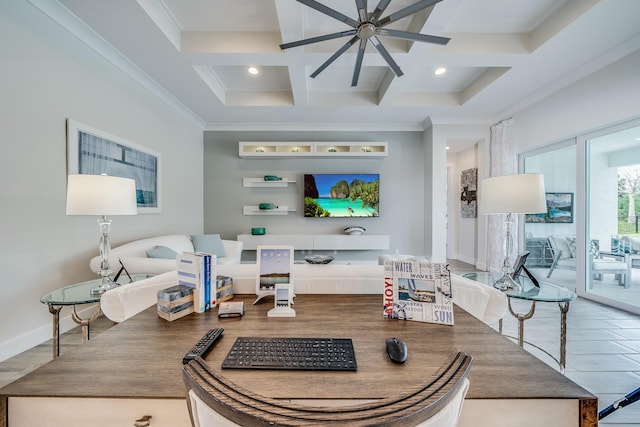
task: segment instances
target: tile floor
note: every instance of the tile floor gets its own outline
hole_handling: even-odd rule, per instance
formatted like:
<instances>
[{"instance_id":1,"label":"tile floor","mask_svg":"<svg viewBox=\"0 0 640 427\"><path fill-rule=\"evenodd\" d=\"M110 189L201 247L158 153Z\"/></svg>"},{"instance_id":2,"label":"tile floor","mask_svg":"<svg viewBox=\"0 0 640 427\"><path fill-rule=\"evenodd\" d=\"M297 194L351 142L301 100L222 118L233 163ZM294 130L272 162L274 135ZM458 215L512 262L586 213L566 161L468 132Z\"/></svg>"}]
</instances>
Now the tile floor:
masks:
<instances>
[{"instance_id":1,"label":"tile floor","mask_svg":"<svg viewBox=\"0 0 640 427\"><path fill-rule=\"evenodd\" d=\"M640 386L640 316L628 313L583 299L577 299L571 303L567 325L567 359L566 376L598 396L601 410ZM557 357L559 353L560 314L556 303L537 303L534 317L525 322L525 339ZM0 363L0 387L43 365L52 359L51 340L12 358ZM601 421L600 425L605 427L634 426L640 427L640 402L636 402L611 414ZM79 327L61 336L61 352L68 351L82 342ZM508 312L504 319L503 334L517 336L517 322ZM558 370L557 362L534 347L525 344L525 349ZM101 316L92 326L92 337L109 328L113 323ZM451 271L458 273L474 270L473 266L456 261L451 261ZM530 306L524 301L514 301L514 310L527 312Z\"/></svg>"},{"instance_id":2,"label":"tile floor","mask_svg":"<svg viewBox=\"0 0 640 427\"><path fill-rule=\"evenodd\" d=\"M567 318L567 364L565 372L566 376L596 395L599 401L599 411L640 387L640 316L602 305L579 297L571 303ZM525 322L524 331L525 340L547 351L558 359L560 352L560 312L557 303L537 303L534 316ZM631 426L640 427L640 401L616 411L603 419L598 425L608 427ZM517 337L517 320L507 312L503 322L503 331L505 335ZM559 370L557 362L543 352L532 346L525 344L525 349L554 368ZM474 270L473 266L455 261L450 261L451 272L460 273ZM526 313L530 309L530 302L514 300L511 304L517 313Z\"/></svg>"}]
</instances>

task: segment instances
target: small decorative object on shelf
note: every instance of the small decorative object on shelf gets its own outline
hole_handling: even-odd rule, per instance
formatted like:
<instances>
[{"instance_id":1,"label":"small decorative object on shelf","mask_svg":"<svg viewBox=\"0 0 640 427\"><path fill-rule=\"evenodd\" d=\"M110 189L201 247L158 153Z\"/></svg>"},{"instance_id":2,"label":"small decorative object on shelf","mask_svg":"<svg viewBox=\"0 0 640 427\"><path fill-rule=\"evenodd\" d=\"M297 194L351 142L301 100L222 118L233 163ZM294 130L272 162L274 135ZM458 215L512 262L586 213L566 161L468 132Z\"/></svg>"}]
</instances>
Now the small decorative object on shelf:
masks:
<instances>
[{"instance_id":1,"label":"small decorative object on shelf","mask_svg":"<svg viewBox=\"0 0 640 427\"><path fill-rule=\"evenodd\" d=\"M297 147L295 147L291 149L291 152L298 152L301 150Z\"/></svg>"},{"instance_id":2,"label":"small decorative object on shelf","mask_svg":"<svg viewBox=\"0 0 640 427\"><path fill-rule=\"evenodd\" d=\"M254 151L261 153L265 151L263 148L256 148L256 150Z\"/></svg>"},{"instance_id":3,"label":"small decorative object on shelf","mask_svg":"<svg viewBox=\"0 0 640 427\"><path fill-rule=\"evenodd\" d=\"M260 203L259 205L259 209L264 210L278 209L278 206L272 203Z\"/></svg>"},{"instance_id":4,"label":"small decorative object on shelf","mask_svg":"<svg viewBox=\"0 0 640 427\"><path fill-rule=\"evenodd\" d=\"M361 148L362 152L372 152L372 151L371 147L365 147L367 146Z\"/></svg>"},{"instance_id":5,"label":"small decorative object on shelf","mask_svg":"<svg viewBox=\"0 0 640 427\"><path fill-rule=\"evenodd\" d=\"M360 235L362 234L367 230L363 227L359 226L351 226L344 228L344 230L343 230L346 234L355 235Z\"/></svg>"},{"instance_id":6,"label":"small decorative object on shelf","mask_svg":"<svg viewBox=\"0 0 640 427\"><path fill-rule=\"evenodd\" d=\"M305 261L311 264L327 264L334 260L334 256L324 255L307 255L309 256L305 256Z\"/></svg>"},{"instance_id":7,"label":"small decorative object on shelf","mask_svg":"<svg viewBox=\"0 0 640 427\"><path fill-rule=\"evenodd\" d=\"M283 178L273 175L266 175L263 177L264 181L281 181L282 179Z\"/></svg>"},{"instance_id":8,"label":"small decorative object on shelf","mask_svg":"<svg viewBox=\"0 0 640 427\"><path fill-rule=\"evenodd\" d=\"M265 235L266 231L267 230L263 227L253 227L255 228L251 228L251 234L254 235Z\"/></svg>"},{"instance_id":9,"label":"small decorative object on shelf","mask_svg":"<svg viewBox=\"0 0 640 427\"><path fill-rule=\"evenodd\" d=\"M331 147L326 151L331 152L337 152L337 149L335 147Z\"/></svg>"}]
</instances>

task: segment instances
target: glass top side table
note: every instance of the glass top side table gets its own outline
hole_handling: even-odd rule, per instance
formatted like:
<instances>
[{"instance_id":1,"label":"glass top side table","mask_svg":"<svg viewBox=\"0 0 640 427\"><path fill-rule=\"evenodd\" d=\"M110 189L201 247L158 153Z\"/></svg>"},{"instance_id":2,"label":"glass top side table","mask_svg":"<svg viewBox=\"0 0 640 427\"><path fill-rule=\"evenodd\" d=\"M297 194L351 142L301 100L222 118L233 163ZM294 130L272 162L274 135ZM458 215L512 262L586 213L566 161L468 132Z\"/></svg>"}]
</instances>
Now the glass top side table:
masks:
<instances>
[{"instance_id":1,"label":"glass top side table","mask_svg":"<svg viewBox=\"0 0 640 427\"><path fill-rule=\"evenodd\" d=\"M512 291L506 291L502 292L508 297L508 305L509 311L518 321L518 343L522 348L524 345L524 321L533 317L535 310L535 306L536 302L556 302L559 306L561 315L560 336L560 358L559 360L547 351L531 343L527 343L542 351L557 361L563 374L566 366L566 319L569 308L570 302L578 296L575 293L565 288L551 283L538 280L540 287L536 287L530 279L522 276L520 276L517 281L522 285L522 292ZM478 282L492 287L502 274L493 274L489 272L470 272L461 275L464 277ZM526 313L516 313L513 308L511 302L512 298L531 301L531 309Z\"/></svg>"},{"instance_id":2,"label":"glass top side table","mask_svg":"<svg viewBox=\"0 0 640 427\"><path fill-rule=\"evenodd\" d=\"M50 312L53 316L53 355L54 359L59 357L59 326L60 312L64 306L73 306L71 315L73 320L82 327L82 343L88 341L90 337L90 332L89 325L100 315L100 295L91 295L91 290L95 288L101 279L95 279L63 287L50 292L41 297L40 301L44 304L47 304ZM91 304L92 302L97 304L94 312L89 319L82 319L77 312L77 305L86 304ZM152 275L132 275L131 281L136 281L146 279ZM119 277L118 284L130 283L129 277Z\"/></svg>"}]
</instances>

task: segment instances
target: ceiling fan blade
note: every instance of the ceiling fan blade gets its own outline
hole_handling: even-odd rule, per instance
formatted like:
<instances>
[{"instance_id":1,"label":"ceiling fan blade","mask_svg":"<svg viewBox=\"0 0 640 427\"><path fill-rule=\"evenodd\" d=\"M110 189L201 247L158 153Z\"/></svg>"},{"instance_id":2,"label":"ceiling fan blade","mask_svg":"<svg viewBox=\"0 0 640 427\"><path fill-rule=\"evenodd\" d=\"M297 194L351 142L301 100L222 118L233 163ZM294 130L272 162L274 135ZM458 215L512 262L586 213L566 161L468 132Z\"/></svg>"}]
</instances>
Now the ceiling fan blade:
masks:
<instances>
[{"instance_id":1,"label":"ceiling fan blade","mask_svg":"<svg viewBox=\"0 0 640 427\"><path fill-rule=\"evenodd\" d=\"M298 2L303 4L342 22L343 22L354 28L358 27L359 23L353 19L341 13L318 2L314 0L297 0Z\"/></svg>"},{"instance_id":2,"label":"ceiling fan blade","mask_svg":"<svg viewBox=\"0 0 640 427\"><path fill-rule=\"evenodd\" d=\"M384 26L392 22L398 21L403 18L442 1L443 0L421 0L394 13L393 13L386 17L381 19L374 24L378 27Z\"/></svg>"},{"instance_id":3,"label":"ceiling fan blade","mask_svg":"<svg viewBox=\"0 0 640 427\"><path fill-rule=\"evenodd\" d=\"M369 18L367 10L367 1L365 0L355 0L359 18L360 23L368 22Z\"/></svg>"},{"instance_id":4,"label":"ceiling fan blade","mask_svg":"<svg viewBox=\"0 0 640 427\"><path fill-rule=\"evenodd\" d=\"M305 45L328 40L349 36L355 35L357 31L356 29L340 32L310 38L287 43L280 44L279 46L282 50L294 47Z\"/></svg>"},{"instance_id":5,"label":"ceiling fan blade","mask_svg":"<svg viewBox=\"0 0 640 427\"><path fill-rule=\"evenodd\" d=\"M385 60L396 76L399 77L403 75L403 73L397 64L393 59L389 53L379 40L374 36L369 38L373 45L380 54Z\"/></svg>"},{"instance_id":6,"label":"ceiling fan blade","mask_svg":"<svg viewBox=\"0 0 640 427\"><path fill-rule=\"evenodd\" d=\"M360 43L356 59L356 62L353 75L352 80L351 86L353 87L357 86L358 81L362 65L364 55L366 47L367 39L360 39Z\"/></svg>"},{"instance_id":7,"label":"ceiling fan blade","mask_svg":"<svg viewBox=\"0 0 640 427\"><path fill-rule=\"evenodd\" d=\"M311 78L315 78L318 75L328 66L351 47L355 42L359 40L359 36L355 36L347 42L326 61L317 69L310 75Z\"/></svg>"},{"instance_id":8,"label":"ceiling fan blade","mask_svg":"<svg viewBox=\"0 0 640 427\"><path fill-rule=\"evenodd\" d=\"M450 38L428 35L423 34L396 30L383 28L381 29L376 29L376 35L385 36L407 40L414 41L425 42L434 44L445 45L450 41Z\"/></svg>"},{"instance_id":9,"label":"ceiling fan blade","mask_svg":"<svg viewBox=\"0 0 640 427\"><path fill-rule=\"evenodd\" d=\"M380 0L379 4L376 7L369 18L372 21L376 21L381 15L387 7L390 4L391 0Z\"/></svg>"}]
</instances>

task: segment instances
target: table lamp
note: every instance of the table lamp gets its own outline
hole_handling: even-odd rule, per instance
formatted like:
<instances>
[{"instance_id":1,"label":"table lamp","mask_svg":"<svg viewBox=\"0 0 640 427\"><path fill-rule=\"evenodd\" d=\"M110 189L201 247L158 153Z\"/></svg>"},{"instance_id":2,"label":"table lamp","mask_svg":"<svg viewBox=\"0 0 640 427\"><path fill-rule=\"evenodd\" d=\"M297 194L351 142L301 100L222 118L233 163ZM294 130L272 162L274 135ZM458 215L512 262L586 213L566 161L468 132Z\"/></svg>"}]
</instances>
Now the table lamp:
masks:
<instances>
[{"instance_id":1,"label":"table lamp","mask_svg":"<svg viewBox=\"0 0 640 427\"><path fill-rule=\"evenodd\" d=\"M111 248L109 236L111 221L107 215L137 215L137 204L135 184L134 179L103 175L77 174L79 175L68 175L66 215L99 215L98 222L101 234L99 248L102 259L100 274L101 278L97 288L91 291L92 296L100 295L118 285L109 277L112 271L109 264L108 256Z\"/></svg>"},{"instance_id":2,"label":"table lamp","mask_svg":"<svg viewBox=\"0 0 640 427\"><path fill-rule=\"evenodd\" d=\"M521 286L512 279L512 267L510 256L513 246L512 226L513 226L513 214L520 214L547 213L543 174L517 174L492 177L485 179L481 182L478 203L479 212L483 214L506 214L504 243L503 248L505 256L502 267L503 276L493 285L502 291L522 291Z\"/></svg>"}]
</instances>

